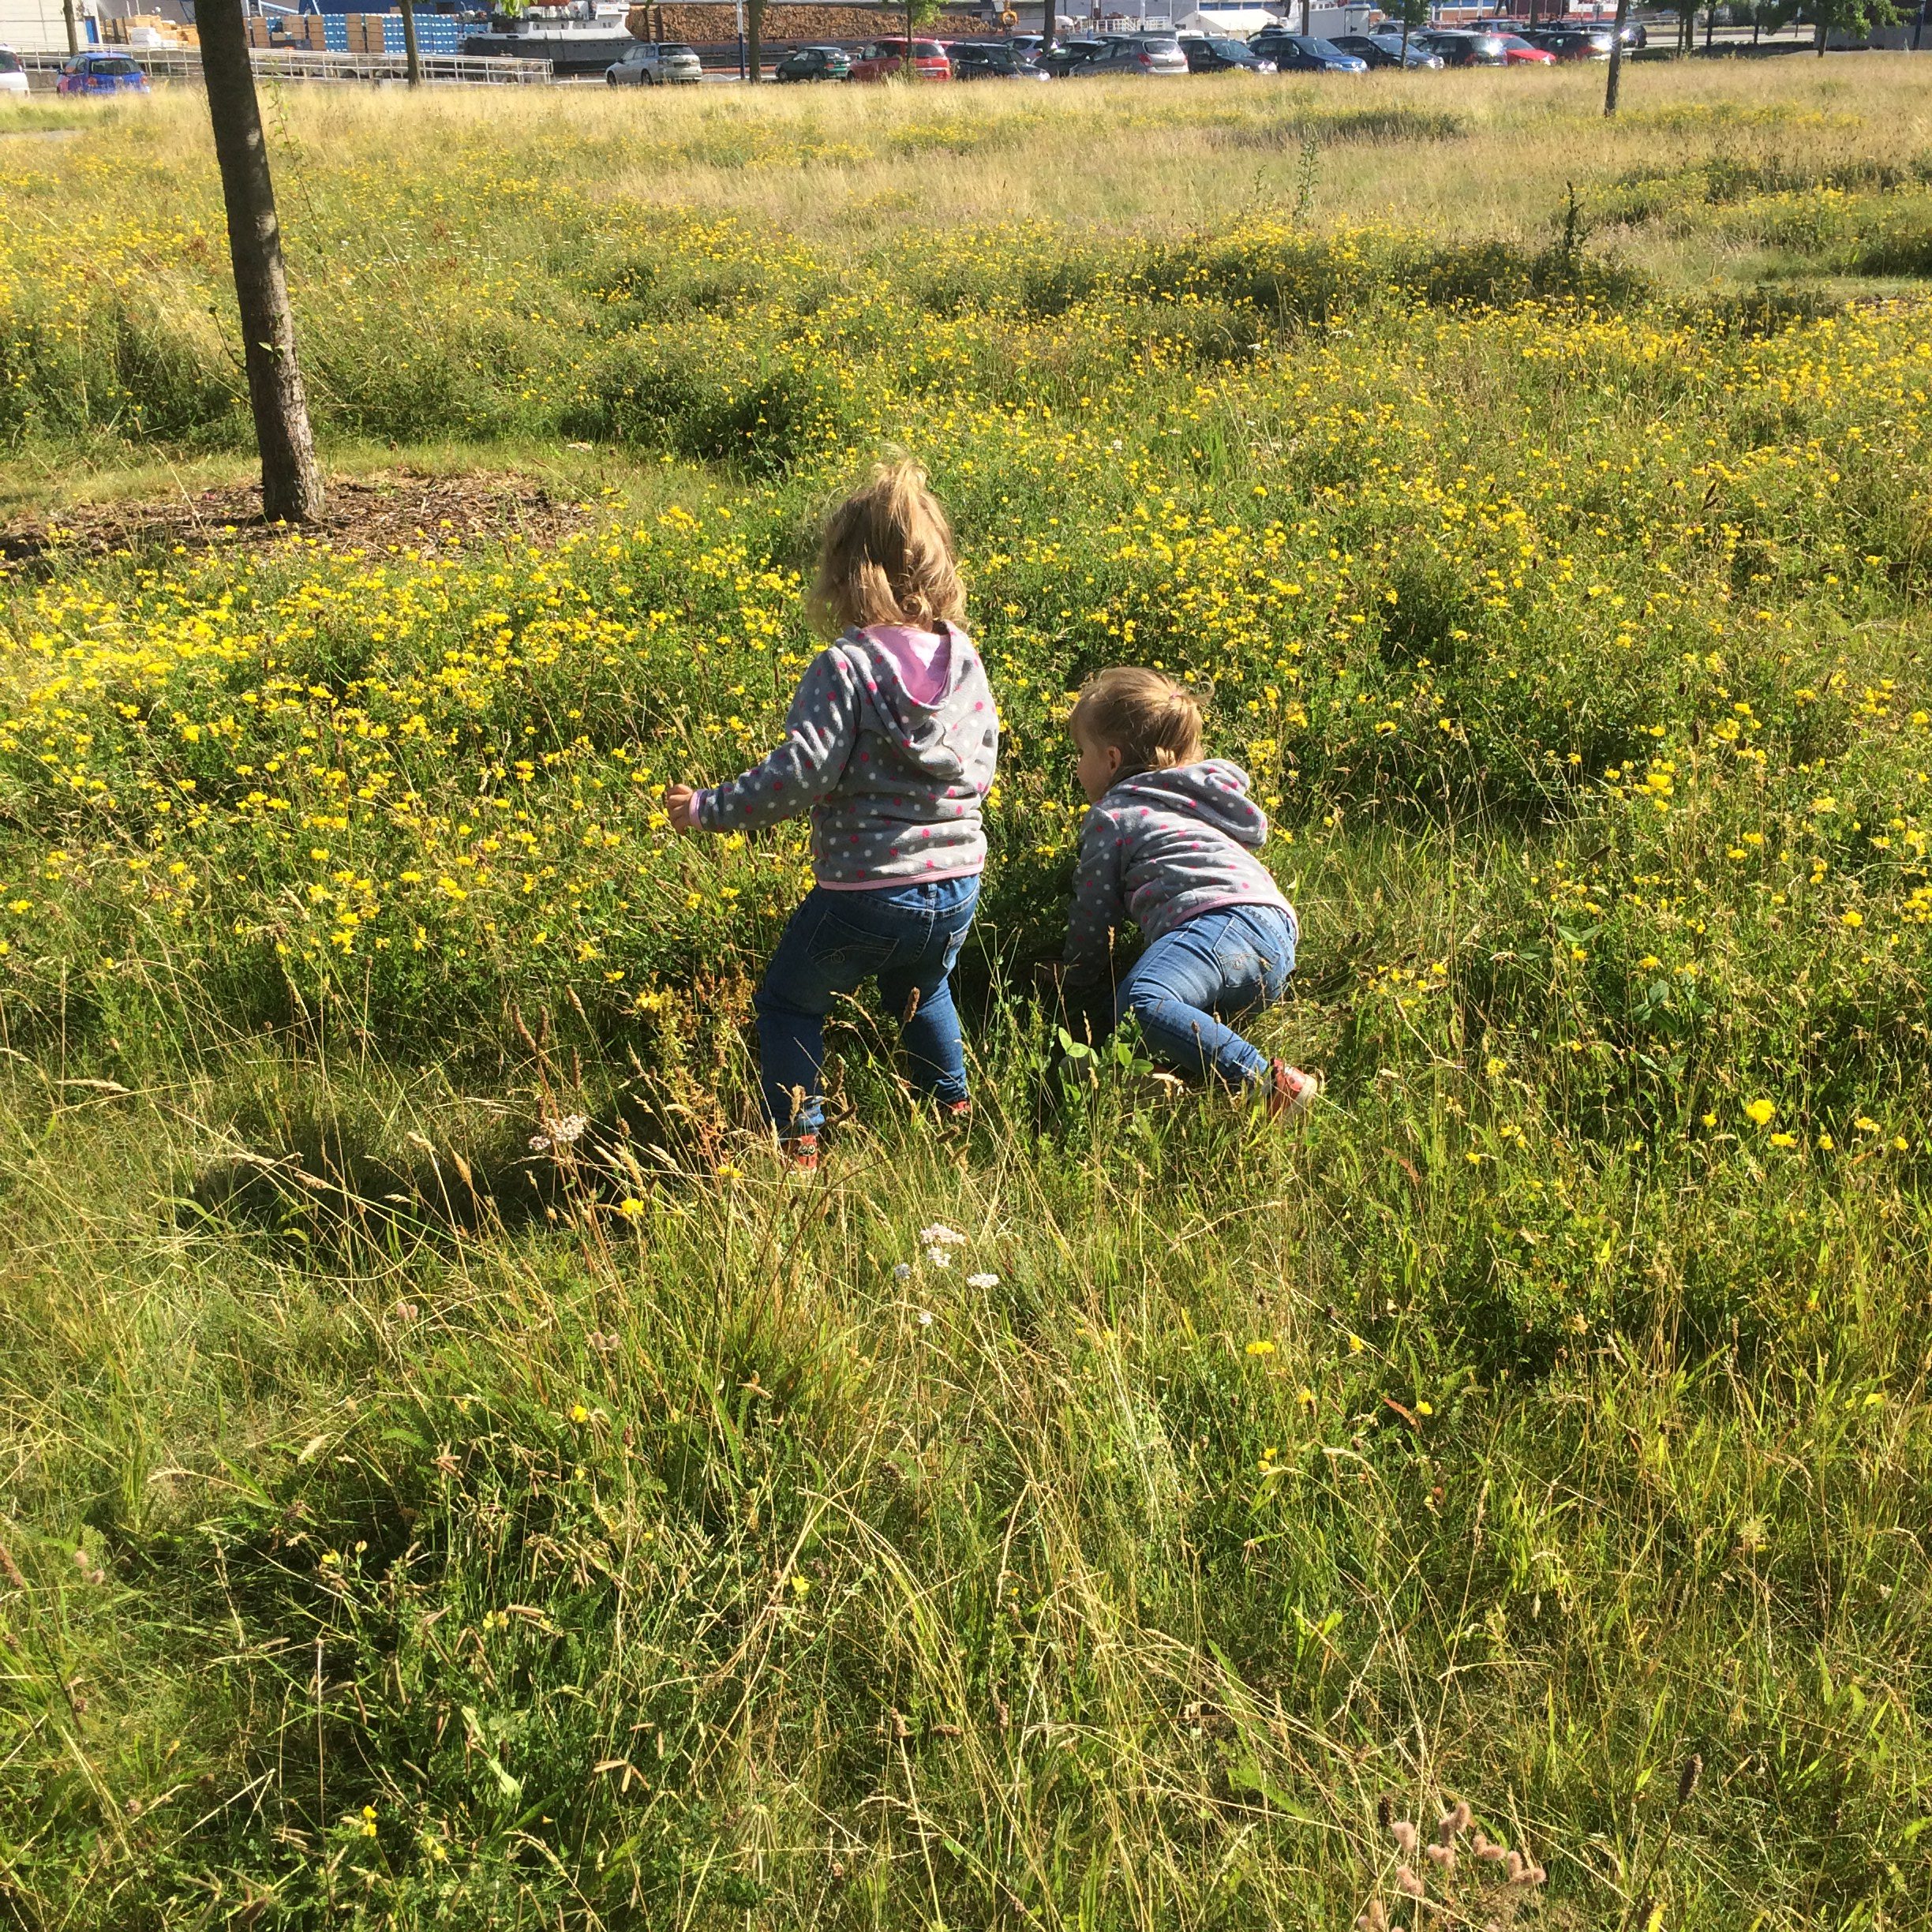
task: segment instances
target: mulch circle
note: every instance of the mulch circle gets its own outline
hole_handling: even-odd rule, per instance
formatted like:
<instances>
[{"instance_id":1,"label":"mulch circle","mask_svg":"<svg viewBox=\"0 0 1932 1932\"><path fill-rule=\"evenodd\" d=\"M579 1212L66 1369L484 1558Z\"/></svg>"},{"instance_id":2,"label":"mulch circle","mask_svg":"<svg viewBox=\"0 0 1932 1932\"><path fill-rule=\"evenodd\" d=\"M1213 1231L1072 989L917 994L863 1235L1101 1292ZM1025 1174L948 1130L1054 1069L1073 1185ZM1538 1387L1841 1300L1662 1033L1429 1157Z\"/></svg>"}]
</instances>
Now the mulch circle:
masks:
<instances>
[{"instance_id":1,"label":"mulch circle","mask_svg":"<svg viewBox=\"0 0 1932 1932\"><path fill-rule=\"evenodd\" d=\"M226 485L158 503L78 505L53 519L0 527L0 563L46 568L66 560L140 552L203 551L219 546L273 545L295 536L335 549L373 552L467 549L514 538L549 545L585 524L586 508L556 496L542 484L512 473L435 476L398 470L372 481L331 479L321 518L301 526L262 521L259 485Z\"/></svg>"}]
</instances>

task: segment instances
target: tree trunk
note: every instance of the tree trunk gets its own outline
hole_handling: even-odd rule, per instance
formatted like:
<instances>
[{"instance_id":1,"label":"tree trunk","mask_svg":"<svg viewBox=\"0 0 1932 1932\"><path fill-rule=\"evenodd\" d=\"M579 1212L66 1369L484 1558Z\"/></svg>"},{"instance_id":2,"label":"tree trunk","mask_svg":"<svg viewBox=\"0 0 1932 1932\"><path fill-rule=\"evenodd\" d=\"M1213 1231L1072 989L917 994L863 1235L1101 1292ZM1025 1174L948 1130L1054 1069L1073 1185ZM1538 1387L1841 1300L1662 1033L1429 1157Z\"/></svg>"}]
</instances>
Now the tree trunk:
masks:
<instances>
[{"instance_id":1,"label":"tree trunk","mask_svg":"<svg viewBox=\"0 0 1932 1932\"><path fill-rule=\"evenodd\" d=\"M262 462L264 515L269 520L308 521L319 515L324 498L297 358L295 334L288 299L274 195L240 0L202 0L197 10L202 61L215 143L222 180L253 415Z\"/></svg>"},{"instance_id":2,"label":"tree trunk","mask_svg":"<svg viewBox=\"0 0 1932 1932\"><path fill-rule=\"evenodd\" d=\"M917 73L913 56L914 0L905 0L904 14L905 25L905 51L904 64L904 77L909 81L916 80Z\"/></svg>"},{"instance_id":3,"label":"tree trunk","mask_svg":"<svg viewBox=\"0 0 1932 1932\"><path fill-rule=\"evenodd\" d=\"M1406 73L1407 70L1406 60L1410 30L1410 9L1405 6L1402 25L1402 36L1398 70Z\"/></svg>"},{"instance_id":4,"label":"tree trunk","mask_svg":"<svg viewBox=\"0 0 1932 1932\"><path fill-rule=\"evenodd\" d=\"M1623 36L1627 19L1630 0L1618 0L1613 30L1613 45L1609 62L1604 111L1606 118L1614 118L1617 111L1624 46Z\"/></svg>"},{"instance_id":5,"label":"tree trunk","mask_svg":"<svg viewBox=\"0 0 1932 1932\"><path fill-rule=\"evenodd\" d=\"M762 34L764 0L748 0L746 12L747 49L748 82L756 84L762 80Z\"/></svg>"},{"instance_id":6,"label":"tree trunk","mask_svg":"<svg viewBox=\"0 0 1932 1932\"><path fill-rule=\"evenodd\" d=\"M76 10L75 0L64 0L64 13L66 36L70 58L77 57L80 51L80 43Z\"/></svg>"},{"instance_id":7,"label":"tree trunk","mask_svg":"<svg viewBox=\"0 0 1932 1932\"><path fill-rule=\"evenodd\" d=\"M421 86L422 75L414 0L399 0L402 24L408 84L412 88Z\"/></svg>"}]
</instances>

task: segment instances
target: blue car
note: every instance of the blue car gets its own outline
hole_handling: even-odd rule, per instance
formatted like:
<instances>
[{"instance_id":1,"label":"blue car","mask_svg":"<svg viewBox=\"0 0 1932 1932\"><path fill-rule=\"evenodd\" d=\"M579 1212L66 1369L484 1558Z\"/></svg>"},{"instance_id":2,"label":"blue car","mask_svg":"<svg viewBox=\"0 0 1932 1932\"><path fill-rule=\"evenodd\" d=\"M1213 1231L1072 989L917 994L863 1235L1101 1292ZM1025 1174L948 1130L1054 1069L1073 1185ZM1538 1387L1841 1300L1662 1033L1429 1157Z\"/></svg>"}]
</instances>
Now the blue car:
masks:
<instances>
[{"instance_id":1,"label":"blue car","mask_svg":"<svg viewBox=\"0 0 1932 1932\"><path fill-rule=\"evenodd\" d=\"M63 65L57 84L58 94L95 95L125 93L146 95L151 92L148 78L136 62L125 54L107 52L91 52L80 54Z\"/></svg>"},{"instance_id":2,"label":"blue car","mask_svg":"<svg viewBox=\"0 0 1932 1932\"><path fill-rule=\"evenodd\" d=\"M1263 32L1249 43L1252 53L1273 62L1279 72L1322 72L1342 73L1367 73L1368 64L1361 58L1348 54L1326 39L1309 35L1290 35Z\"/></svg>"}]
</instances>

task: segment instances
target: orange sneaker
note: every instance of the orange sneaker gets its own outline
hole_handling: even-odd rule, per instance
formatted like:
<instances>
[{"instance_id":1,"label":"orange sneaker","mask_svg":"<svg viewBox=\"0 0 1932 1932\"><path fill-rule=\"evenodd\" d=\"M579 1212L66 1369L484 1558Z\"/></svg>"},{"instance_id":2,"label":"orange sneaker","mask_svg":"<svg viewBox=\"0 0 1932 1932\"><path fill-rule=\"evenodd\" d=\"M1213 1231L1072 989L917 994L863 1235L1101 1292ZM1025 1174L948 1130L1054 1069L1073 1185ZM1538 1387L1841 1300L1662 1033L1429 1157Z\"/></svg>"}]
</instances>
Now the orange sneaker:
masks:
<instances>
[{"instance_id":1,"label":"orange sneaker","mask_svg":"<svg viewBox=\"0 0 1932 1932\"><path fill-rule=\"evenodd\" d=\"M820 1161L818 1136L814 1133L795 1136L782 1142L782 1149L791 1171L800 1174L812 1174L818 1171Z\"/></svg>"},{"instance_id":2,"label":"orange sneaker","mask_svg":"<svg viewBox=\"0 0 1932 1932\"><path fill-rule=\"evenodd\" d=\"M1267 1103L1267 1116L1271 1121L1292 1120L1306 1114L1323 1090L1324 1082L1320 1074L1303 1071L1278 1058L1271 1061Z\"/></svg>"}]
</instances>

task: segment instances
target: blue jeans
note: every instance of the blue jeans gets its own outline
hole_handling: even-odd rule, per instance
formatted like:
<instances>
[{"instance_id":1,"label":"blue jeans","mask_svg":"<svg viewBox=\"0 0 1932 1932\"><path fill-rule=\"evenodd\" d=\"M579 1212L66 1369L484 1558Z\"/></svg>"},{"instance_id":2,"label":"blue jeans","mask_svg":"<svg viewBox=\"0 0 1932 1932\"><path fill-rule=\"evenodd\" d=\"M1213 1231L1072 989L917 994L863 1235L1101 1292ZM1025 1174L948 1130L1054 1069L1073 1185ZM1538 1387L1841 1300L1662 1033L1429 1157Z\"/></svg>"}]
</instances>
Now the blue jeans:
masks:
<instances>
[{"instance_id":1,"label":"blue jeans","mask_svg":"<svg viewBox=\"0 0 1932 1932\"><path fill-rule=\"evenodd\" d=\"M1117 1020L1132 1013L1155 1055L1197 1079L1211 1073L1234 1087L1260 1083L1268 1076L1269 1061L1223 1021L1256 1012L1280 1000L1294 968L1297 932L1291 915L1277 906L1235 905L1198 915L1149 943L1135 964L1116 996Z\"/></svg>"},{"instance_id":2,"label":"blue jeans","mask_svg":"<svg viewBox=\"0 0 1932 1932\"><path fill-rule=\"evenodd\" d=\"M949 979L975 914L980 881L975 876L867 891L809 893L786 927L755 996L763 1098L773 1123L786 1136L817 1133L822 1123L823 1023L836 997L854 992L866 979L877 977L882 1005L900 1021L908 1076L914 1088L945 1103L968 1097L963 1045Z\"/></svg>"}]
</instances>

